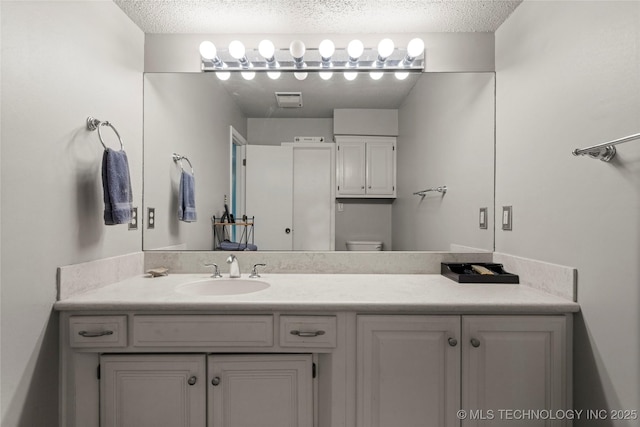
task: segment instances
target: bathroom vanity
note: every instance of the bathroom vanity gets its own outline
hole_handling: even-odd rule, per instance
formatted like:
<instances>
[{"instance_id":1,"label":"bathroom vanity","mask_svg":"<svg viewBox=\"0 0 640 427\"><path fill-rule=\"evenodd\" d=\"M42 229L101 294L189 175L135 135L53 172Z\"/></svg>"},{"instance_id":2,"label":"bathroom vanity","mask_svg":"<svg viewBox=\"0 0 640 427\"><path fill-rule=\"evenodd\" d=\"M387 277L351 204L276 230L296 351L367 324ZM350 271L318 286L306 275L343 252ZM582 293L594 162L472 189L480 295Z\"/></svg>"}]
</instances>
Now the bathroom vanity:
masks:
<instances>
[{"instance_id":1,"label":"bathroom vanity","mask_svg":"<svg viewBox=\"0 0 640 427\"><path fill-rule=\"evenodd\" d=\"M61 424L68 427L119 426L327 426L467 426L508 424L500 410L546 409L553 410L571 408L571 345L572 313L578 310L578 304L524 286L459 284L439 275L401 275L331 274L322 275L268 274L261 278L270 285L267 289L239 295L190 295L178 292L183 283L206 279L207 275L178 274L155 279L136 277L59 301L55 308L61 311ZM566 421L554 421L560 427Z\"/></svg>"}]
</instances>

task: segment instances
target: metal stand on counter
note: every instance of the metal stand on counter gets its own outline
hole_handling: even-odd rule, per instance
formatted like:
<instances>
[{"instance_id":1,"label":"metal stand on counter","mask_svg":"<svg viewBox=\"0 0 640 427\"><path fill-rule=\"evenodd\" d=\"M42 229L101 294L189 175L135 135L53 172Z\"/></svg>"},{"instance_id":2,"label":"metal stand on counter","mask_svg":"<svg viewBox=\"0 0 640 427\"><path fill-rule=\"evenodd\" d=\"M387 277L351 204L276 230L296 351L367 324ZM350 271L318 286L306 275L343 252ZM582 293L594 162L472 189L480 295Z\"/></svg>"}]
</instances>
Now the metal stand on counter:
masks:
<instances>
[{"instance_id":1,"label":"metal stand on counter","mask_svg":"<svg viewBox=\"0 0 640 427\"><path fill-rule=\"evenodd\" d=\"M254 251L258 249L254 242L254 233L255 217L243 217L242 221L231 222L225 221L220 217L212 216L212 222L214 241L214 250L239 251ZM240 235L237 242L232 240L232 236L238 233L239 231ZM232 229L236 232L231 233Z\"/></svg>"}]
</instances>

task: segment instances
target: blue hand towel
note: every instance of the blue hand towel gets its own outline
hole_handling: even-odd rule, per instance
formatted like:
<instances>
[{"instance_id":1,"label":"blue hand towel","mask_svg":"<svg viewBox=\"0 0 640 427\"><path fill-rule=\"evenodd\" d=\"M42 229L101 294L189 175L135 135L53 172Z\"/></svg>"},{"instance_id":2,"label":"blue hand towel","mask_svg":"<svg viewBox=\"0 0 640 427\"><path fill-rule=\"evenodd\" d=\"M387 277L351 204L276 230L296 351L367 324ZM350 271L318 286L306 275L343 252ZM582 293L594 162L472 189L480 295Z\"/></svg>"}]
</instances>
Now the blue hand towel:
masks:
<instances>
[{"instance_id":1,"label":"blue hand towel","mask_svg":"<svg viewBox=\"0 0 640 427\"><path fill-rule=\"evenodd\" d=\"M132 209L132 194L128 161L125 151L115 151L109 148L104 151L102 165L102 173L103 191L105 207L104 214L104 220L106 225L111 225L129 223L131 219Z\"/></svg>"},{"instance_id":2,"label":"blue hand towel","mask_svg":"<svg viewBox=\"0 0 640 427\"><path fill-rule=\"evenodd\" d=\"M186 171L182 171L180 181L178 207L178 219L185 222L194 222L197 220L195 204L195 183L194 176Z\"/></svg>"}]
</instances>

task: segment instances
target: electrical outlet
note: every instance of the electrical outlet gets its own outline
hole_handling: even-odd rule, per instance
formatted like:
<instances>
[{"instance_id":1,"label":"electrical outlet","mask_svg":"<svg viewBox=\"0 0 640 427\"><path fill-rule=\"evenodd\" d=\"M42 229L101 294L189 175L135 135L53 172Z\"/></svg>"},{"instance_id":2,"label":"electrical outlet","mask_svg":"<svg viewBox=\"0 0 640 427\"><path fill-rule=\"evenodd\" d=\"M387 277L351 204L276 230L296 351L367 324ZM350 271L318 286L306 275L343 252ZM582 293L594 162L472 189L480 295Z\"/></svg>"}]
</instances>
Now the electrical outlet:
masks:
<instances>
[{"instance_id":1,"label":"electrical outlet","mask_svg":"<svg viewBox=\"0 0 640 427\"><path fill-rule=\"evenodd\" d=\"M487 229L488 227L487 218L488 212L488 208L486 207L481 207L479 211L479 228L482 229Z\"/></svg>"},{"instance_id":2,"label":"electrical outlet","mask_svg":"<svg viewBox=\"0 0 640 427\"><path fill-rule=\"evenodd\" d=\"M512 213L512 206L503 206L502 217L502 229L506 231L511 231L512 229L512 220L513 222Z\"/></svg>"},{"instance_id":3,"label":"electrical outlet","mask_svg":"<svg viewBox=\"0 0 640 427\"><path fill-rule=\"evenodd\" d=\"M131 219L129 223L128 224L128 229L131 230L137 230L138 228L138 211L137 207L133 207L132 212Z\"/></svg>"},{"instance_id":4,"label":"electrical outlet","mask_svg":"<svg viewBox=\"0 0 640 427\"><path fill-rule=\"evenodd\" d=\"M155 208L148 208L147 213L147 229L154 229L155 227Z\"/></svg>"}]
</instances>

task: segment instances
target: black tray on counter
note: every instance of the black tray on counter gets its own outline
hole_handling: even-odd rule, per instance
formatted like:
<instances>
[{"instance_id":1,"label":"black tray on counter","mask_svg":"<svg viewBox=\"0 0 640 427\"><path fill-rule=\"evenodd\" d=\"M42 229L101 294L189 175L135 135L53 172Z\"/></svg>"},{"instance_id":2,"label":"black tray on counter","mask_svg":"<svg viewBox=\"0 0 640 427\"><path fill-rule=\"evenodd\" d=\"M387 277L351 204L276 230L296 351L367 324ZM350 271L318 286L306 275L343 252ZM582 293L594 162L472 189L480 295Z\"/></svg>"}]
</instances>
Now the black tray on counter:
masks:
<instances>
[{"instance_id":1,"label":"black tray on counter","mask_svg":"<svg viewBox=\"0 0 640 427\"><path fill-rule=\"evenodd\" d=\"M519 276L504 271L502 264L490 263L441 263L441 274L459 283L510 283L515 284L519 283ZM471 265L483 266L496 274L490 275L484 275L476 272L472 269Z\"/></svg>"}]
</instances>

